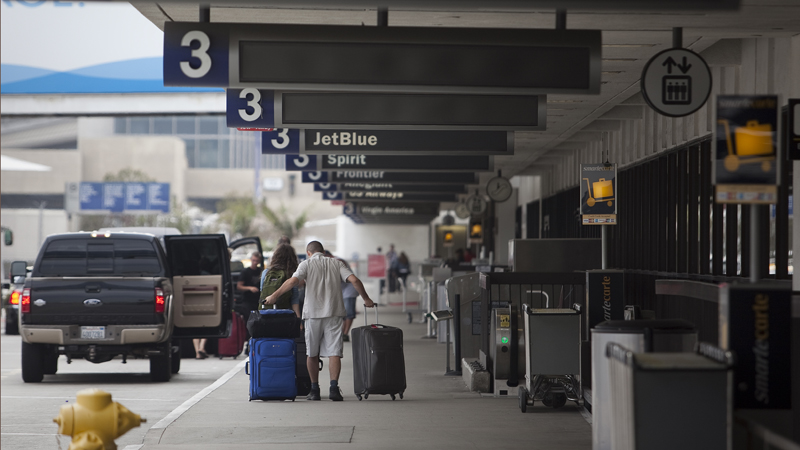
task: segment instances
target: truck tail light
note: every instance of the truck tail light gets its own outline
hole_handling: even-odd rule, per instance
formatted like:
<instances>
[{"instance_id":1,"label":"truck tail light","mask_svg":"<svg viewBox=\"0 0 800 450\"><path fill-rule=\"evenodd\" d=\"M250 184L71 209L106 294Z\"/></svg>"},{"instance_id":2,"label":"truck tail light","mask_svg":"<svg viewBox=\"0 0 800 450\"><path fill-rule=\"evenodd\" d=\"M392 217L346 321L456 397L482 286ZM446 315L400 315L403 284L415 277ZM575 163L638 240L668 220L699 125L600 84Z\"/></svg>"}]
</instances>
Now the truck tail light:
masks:
<instances>
[{"instance_id":1,"label":"truck tail light","mask_svg":"<svg viewBox=\"0 0 800 450\"><path fill-rule=\"evenodd\" d=\"M22 313L30 313L30 288L23 288L22 295L20 301L20 308Z\"/></svg>"},{"instance_id":2,"label":"truck tail light","mask_svg":"<svg viewBox=\"0 0 800 450\"><path fill-rule=\"evenodd\" d=\"M162 288L155 288L155 312L163 314L165 309L165 297Z\"/></svg>"},{"instance_id":3,"label":"truck tail light","mask_svg":"<svg viewBox=\"0 0 800 450\"><path fill-rule=\"evenodd\" d=\"M14 290L11 294L9 302L9 304L14 305L19 305L21 293L19 290Z\"/></svg>"}]
</instances>

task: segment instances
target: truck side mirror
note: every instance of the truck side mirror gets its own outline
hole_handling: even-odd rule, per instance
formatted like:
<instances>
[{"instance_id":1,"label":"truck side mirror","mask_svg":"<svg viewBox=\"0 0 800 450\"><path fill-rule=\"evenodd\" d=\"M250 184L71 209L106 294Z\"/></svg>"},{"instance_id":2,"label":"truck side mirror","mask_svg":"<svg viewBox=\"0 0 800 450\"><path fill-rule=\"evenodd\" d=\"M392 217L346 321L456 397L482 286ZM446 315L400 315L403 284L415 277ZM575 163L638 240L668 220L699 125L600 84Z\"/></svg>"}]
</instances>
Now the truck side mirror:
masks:
<instances>
[{"instance_id":1,"label":"truck side mirror","mask_svg":"<svg viewBox=\"0 0 800 450\"><path fill-rule=\"evenodd\" d=\"M24 261L15 261L11 263L10 275L13 280L15 277L19 276L26 277L26 272L27 263Z\"/></svg>"},{"instance_id":2,"label":"truck side mirror","mask_svg":"<svg viewBox=\"0 0 800 450\"><path fill-rule=\"evenodd\" d=\"M11 246L13 243L13 234L12 230L7 228L3 228L3 234L4 244L7 246Z\"/></svg>"}]
</instances>

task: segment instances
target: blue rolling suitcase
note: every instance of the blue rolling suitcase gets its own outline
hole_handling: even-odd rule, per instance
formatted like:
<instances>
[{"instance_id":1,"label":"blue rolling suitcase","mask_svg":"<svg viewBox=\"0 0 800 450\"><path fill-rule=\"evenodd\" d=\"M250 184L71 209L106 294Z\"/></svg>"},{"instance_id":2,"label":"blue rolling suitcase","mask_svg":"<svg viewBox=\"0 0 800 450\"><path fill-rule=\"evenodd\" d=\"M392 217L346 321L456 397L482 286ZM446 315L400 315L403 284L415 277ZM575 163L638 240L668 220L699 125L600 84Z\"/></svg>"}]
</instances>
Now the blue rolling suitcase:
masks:
<instances>
[{"instance_id":1,"label":"blue rolling suitcase","mask_svg":"<svg viewBox=\"0 0 800 450\"><path fill-rule=\"evenodd\" d=\"M296 374L296 344L294 339L264 338L252 338L250 342L250 359L246 366L246 372L250 377L250 392L249 397L251 401L256 399L265 400L284 400L289 399L294 400L297 395Z\"/></svg>"}]
</instances>

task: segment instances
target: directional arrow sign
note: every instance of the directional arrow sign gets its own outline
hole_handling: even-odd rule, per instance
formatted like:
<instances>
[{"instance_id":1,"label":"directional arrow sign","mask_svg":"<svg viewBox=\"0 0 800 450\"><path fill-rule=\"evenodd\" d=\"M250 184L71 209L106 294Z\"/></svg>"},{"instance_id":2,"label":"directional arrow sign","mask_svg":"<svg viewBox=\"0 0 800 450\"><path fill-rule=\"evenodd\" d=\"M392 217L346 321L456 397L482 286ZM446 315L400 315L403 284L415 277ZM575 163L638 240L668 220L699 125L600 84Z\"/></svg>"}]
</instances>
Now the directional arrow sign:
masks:
<instances>
[{"instance_id":1,"label":"directional arrow sign","mask_svg":"<svg viewBox=\"0 0 800 450\"><path fill-rule=\"evenodd\" d=\"M446 172L456 172L461 171L470 172L493 171L493 161L491 156L424 156L376 155L332 154L318 157L314 155L302 154L300 155L286 155L286 170L295 171L317 171L324 170L350 171L360 170L373 171L390 170L394 172L416 172L423 171Z\"/></svg>"},{"instance_id":2,"label":"directional arrow sign","mask_svg":"<svg viewBox=\"0 0 800 450\"><path fill-rule=\"evenodd\" d=\"M682 117L693 113L702 107L706 102L711 91L712 81L710 70L704 60L697 54L689 50L677 48L663 51L654 56L644 67L641 80L641 86L643 97L652 108L661 114L672 117Z\"/></svg>"}]
</instances>

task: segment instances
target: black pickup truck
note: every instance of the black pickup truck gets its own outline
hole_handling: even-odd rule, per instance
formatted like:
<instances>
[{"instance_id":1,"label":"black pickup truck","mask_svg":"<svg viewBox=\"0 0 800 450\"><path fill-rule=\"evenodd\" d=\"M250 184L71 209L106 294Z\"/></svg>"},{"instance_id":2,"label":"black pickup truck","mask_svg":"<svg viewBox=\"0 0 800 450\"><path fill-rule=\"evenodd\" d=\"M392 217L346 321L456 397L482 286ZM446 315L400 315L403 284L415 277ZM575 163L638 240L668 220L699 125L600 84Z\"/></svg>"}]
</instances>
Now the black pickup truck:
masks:
<instances>
[{"instance_id":1,"label":"black pickup truck","mask_svg":"<svg viewBox=\"0 0 800 450\"><path fill-rule=\"evenodd\" d=\"M124 358L149 358L151 380L168 381L180 368L177 339L227 337L230 333L234 288L225 235L185 235L163 236L163 244L152 234L116 232L82 232L52 235L46 239L23 289L20 305L20 333L22 337L22 377L25 382L41 382L44 374L56 374L59 355L66 355L68 359L83 358L94 363L106 362L119 355Z\"/></svg>"}]
</instances>

